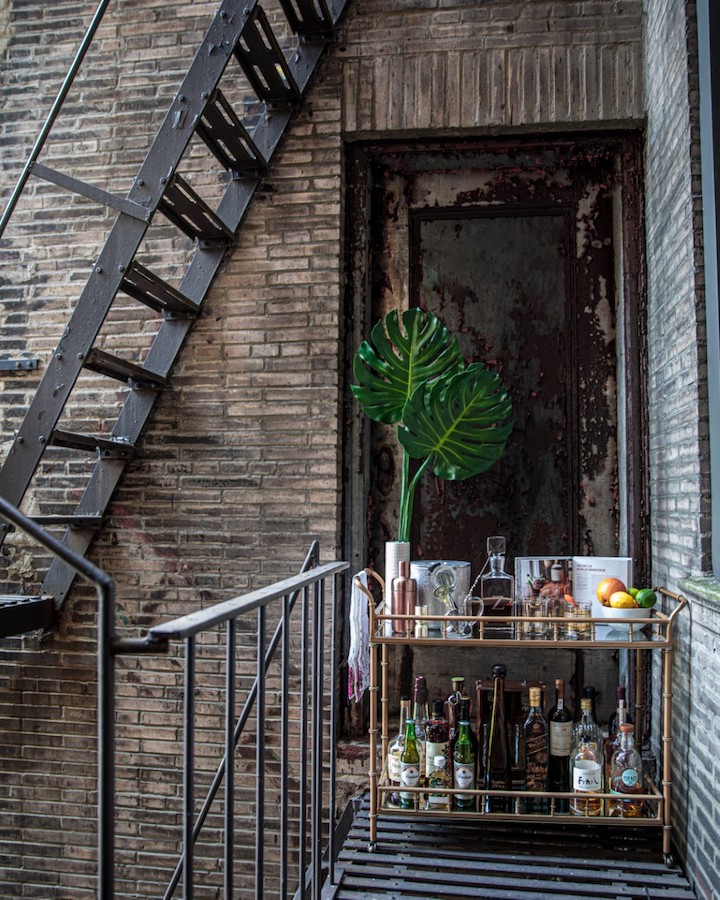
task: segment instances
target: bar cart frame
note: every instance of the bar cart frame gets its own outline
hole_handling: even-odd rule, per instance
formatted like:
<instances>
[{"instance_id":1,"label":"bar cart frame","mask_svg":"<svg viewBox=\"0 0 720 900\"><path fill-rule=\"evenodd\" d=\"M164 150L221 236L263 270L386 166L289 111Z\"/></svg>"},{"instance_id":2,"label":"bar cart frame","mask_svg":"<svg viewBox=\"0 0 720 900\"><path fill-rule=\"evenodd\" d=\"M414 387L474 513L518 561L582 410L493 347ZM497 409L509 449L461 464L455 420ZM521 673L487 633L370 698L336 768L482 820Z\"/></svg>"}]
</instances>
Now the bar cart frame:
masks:
<instances>
[{"instance_id":1,"label":"bar cart frame","mask_svg":"<svg viewBox=\"0 0 720 900\"><path fill-rule=\"evenodd\" d=\"M687 603L686 598L661 587L655 589L659 596L657 607L647 610L647 617L615 619L593 618L586 620L587 639L565 639L562 618L546 617L548 637L541 639L520 634L523 622L538 622L521 616L487 618L467 616L401 616L384 612L385 602L376 605L373 596L357 579L355 583L368 596L370 649L369 729L370 849L376 849L379 816L437 818L484 821L575 823L579 824L600 823L618 827L654 827L662 829L662 852L666 864L672 865L672 700L673 626L676 617ZM519 650L531 646L535 649L613 649L634 651L630 659L637 672L642 672L643 653L660 651L661 655L661 775L659 787L645 775L645 793L637 796L644 801L648 814L639 818L620 818L604 814L587 818L554 811L554 798L572 799L574 793L509 791L476 789L477 810L449 812L421 809L424 787L402 789L416 795L415 808L405 809L389 806L384 800L395 788L388 783L386 760L389 742L388 655L391 648L399 646L447 647L449 642L458 647L469 648L480 646ZM485 812L483 799L493 796L515 798L515 812ZM550 813L523 813L520 800L534 796L550 798ZM448 638L448 623L468 621L477 626L477 637ZM434 629L440 621L440 635L415 636L415 624L433 624ZM643 704L642 678L636 678L635 705L638 725ZM486 636L485 632L504 623L514 636L500 639ZM390 619L408 621L408 634L392 634ZM583 798L601 798L606 802L610 794L582 794ZM371 569L366 571L384 587L382 580Z\"/></svg>"}]
</instances>

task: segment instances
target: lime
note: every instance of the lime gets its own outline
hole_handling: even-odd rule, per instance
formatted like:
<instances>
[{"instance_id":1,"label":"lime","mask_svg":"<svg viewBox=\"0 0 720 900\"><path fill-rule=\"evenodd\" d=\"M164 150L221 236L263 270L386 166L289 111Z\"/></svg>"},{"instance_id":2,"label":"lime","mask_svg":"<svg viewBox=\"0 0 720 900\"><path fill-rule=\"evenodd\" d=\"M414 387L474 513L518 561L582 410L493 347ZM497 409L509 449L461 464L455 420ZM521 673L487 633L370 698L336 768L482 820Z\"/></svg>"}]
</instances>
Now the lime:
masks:
<instances>
[{"instance_id":1,"label":"lime","mask_svg":"<svg viewBox=\"0 0 720 900\"><path fill-rule=\"evenodd\" d=\"M636 598L638 593L640 589L638 589L634 587L629 587L627 592L634 598Z\"/></svg>"},{"instance_id":2,"label":"lime","mask_svg":"<svg viewBox=\"0 0 720 900\"><path fill-rule=\"evenodd\" d=\"M638 606L645 608L650 608L654 606L657 601L657 595L655 591L646 588L639 590L635 598Z\"/></svg>"}]
</instances>

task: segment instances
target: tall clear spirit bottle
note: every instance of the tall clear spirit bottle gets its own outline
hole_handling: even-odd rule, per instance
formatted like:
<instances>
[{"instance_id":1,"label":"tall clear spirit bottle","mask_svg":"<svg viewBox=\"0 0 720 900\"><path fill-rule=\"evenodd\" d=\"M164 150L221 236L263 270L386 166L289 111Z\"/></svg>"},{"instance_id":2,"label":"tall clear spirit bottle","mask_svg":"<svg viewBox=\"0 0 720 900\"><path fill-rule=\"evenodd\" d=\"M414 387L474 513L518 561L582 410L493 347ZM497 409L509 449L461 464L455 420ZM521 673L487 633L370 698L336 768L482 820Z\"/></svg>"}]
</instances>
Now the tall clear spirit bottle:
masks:
<instances>
[{"instance_id":1,"label":"tall clear spirit bottle","mask_svg":"<svg viewBox=\"0 0 720 900\"><path fill-rule=\"evenodd\" d=\"M514 616L514 578L505 572L506 539L502 536L492 536L487 539L488 566L489 570L482 575L480 581L480 593L483 604L483 618L489 620L483 623L485 636L495 639L513 638L513 622L493 622L493 618Z\"/></svg>"}]
</instances>

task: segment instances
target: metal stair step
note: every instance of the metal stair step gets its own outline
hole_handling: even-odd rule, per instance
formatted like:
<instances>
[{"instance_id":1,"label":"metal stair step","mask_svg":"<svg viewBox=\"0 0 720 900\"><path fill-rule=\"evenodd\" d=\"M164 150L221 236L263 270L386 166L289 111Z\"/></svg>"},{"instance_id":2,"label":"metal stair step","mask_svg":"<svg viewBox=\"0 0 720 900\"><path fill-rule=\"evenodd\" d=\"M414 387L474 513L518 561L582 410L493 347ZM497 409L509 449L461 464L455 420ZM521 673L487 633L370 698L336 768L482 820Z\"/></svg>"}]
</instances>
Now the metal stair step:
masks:
<instances>
[{"instance_id":1,"label":"metal stair step","mask_svg":"<svg viewBox=\"0 0 720 900\"><path fill-rule=\"evenodd\" d=\"M267 171L267 162L223 93L217 88L211 96L196 126L197 133L226 170L239 174L248 173L259 175Z\"/></svg>"},{"instance_id":2,"label":"metal stair step","mask_svg":"<svg viewBox=\"0 0 720 900\"><path fill-rule=\"evenodd\" d=\"M55 616L53 598L49 596L0 595L0 638L8 637L21 634L40 629L47 629L53 627Z\"/></svg>"},{"instance_id":3,"label":"metal stair step","mask_svg":"<svg viewBox=\"0 0 720 900\"><path fill-rule=\"evenodd\" d=\"M161 389L166 385L167 379L163 376L150 371L142 366L93 347L83 362L84 367L103 375L120 381L127 382L134 388L147 387Z\"/></svg>"},{"instance_id":4,"label":"metal stair step","mask_svg":"<svg viewBox=\"0 0 720 900\"><path fill-rule=\"evenodd\" d=\"M296 105L300 100L301 92L265 14L261 7L256 6L246 24L235 50L235 54L257 96L266 103L272 105Z\"/></svg>"},{"instance_id":5,"label":"metal stair step","mask_svg":"<svg viewBox=\"0 0 720 900\"><path fill-rule=\"evenodd\" d=\"M107 456L130 457L135 451L134 445L125 439L100 437L93 435L71 432L59 429L55 429L52 434L51 445L73 449L100 453Z\"/></svg>"},{"instance_id":6,"label":"metal stair step","mask_svg":"<svg viewBox=\"0 0 720 900\"><path fill-rule=\"evenodd\" d=\"M102 515L98 514L89 515L67 514L48 514L31 516L32 521L44 527L58 527L62 526L82 530L86 530L97 529L102 522Z\"/></svg>"},{"instance_id":7,"label":"metal stair step","mask_svg":"<svg viewBox=\"0 0 720 900\"><path fill-rule=\"evenodd\" d=\"M169 181L158 208L166 217L191 238L208 242L221 242L230 243L234 237L233 233L182 177L176 173Z\"/></svg>"},{"instance_id":8,"label":"metal stair step","mask_svg":"<svg viewBox=\"0 0 720 900\"><path fill-rule=\"evenodd\" d=\"M324 36L333 32L333 20L325 0L280 0L284 12L294 32L305 37Z\"/></svg>"},{"instance_id":9,"label":"metal stair step","mask_svg":"<svg viewBox=\"0 0 720 900\"><path fill-rule=\"evenodd\" d=\"M120 287L126 294L160 312L178 314L197 314L199 308L198 304L194 302L136 261L134 261L128 269L121 282ZM224 226L213 231L213 237L218 234L222 234L222 240L228 240ZM173 197L180 193L178 188L177 192L171 192ZM191 237L198 237L197 233L193 233ZM180 226L187 234L186 227ZM164 208L163 212L170 217ZM228 232L231 238L233 232Z\"/></svg>"}]
</instances>

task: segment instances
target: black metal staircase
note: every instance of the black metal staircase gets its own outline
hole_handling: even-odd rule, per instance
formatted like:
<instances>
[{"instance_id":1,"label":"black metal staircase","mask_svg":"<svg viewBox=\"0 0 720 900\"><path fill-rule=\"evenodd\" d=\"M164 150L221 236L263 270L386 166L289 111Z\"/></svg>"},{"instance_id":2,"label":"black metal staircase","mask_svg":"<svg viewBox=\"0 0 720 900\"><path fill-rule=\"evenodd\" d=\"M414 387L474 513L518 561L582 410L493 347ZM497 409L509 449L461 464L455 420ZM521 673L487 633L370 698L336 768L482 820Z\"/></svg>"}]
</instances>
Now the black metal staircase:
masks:
<instances>
[{"instance_id":1,"label":"black metal staircase","mask_svg":"<svg viewBox=\"0 0 720 900\"><path fill-rule=\"evenodd\" d=\"M348 0L279 0L295 39L295 49L287 56L258 0L223 0L175 97L127 196L116 196L33 160L27 173L115 209L118 214L36 392L0 472L0 495L15 506L20 506L50 445L97 457L73 514L38 517L43 525L65 526L63 543L84 556L126 466L133 454L159 394L163 391L182 346L295 110L300 104L325 46L332 37ZM111 433L75 433L58 425L83 369L126 383L128 390ZM117 295L146 305L164 317L141 365L95 347L95 341ZM195 242L192 256L177 289L137 261L136 255L156 212ZM216 209L207 204L181 174L184 153L196 134L228 174L227 185ZM221 88L229 66L239 66L256 96L260 112L251 126L244 123ZM56 609L66 597L76 572L58 559L51 564L41 588L41 596L53 598ZM0 612L27 608L29 597L3 598ZM17 634L28 629L28 616L18 617ZM34 627L45 627L48 607L44 604L43 617ZM0 544L10 527L0 521ZM6 626L0 636L14 632Z\"/></svg>"}]
</instances>

